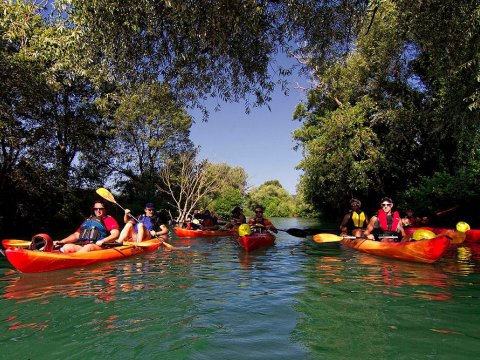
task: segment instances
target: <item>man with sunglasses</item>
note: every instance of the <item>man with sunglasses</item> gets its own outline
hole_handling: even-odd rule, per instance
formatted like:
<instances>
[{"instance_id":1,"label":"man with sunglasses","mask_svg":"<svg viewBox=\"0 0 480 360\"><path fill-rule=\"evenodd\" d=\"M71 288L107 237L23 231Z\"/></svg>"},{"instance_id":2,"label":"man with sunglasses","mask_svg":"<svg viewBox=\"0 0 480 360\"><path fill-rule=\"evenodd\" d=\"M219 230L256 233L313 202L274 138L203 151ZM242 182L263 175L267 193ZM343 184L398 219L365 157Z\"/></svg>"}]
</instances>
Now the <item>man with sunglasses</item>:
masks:
<instances>
[{"instance_id":1,"label":"man with sunglasses","mask_svg":"<svg viewBox=\"0 0 480 360\"><path fill-rule=\"evenodd\" d=\"M132 239L132 241L139 242L151 239L151 238L168 234L169 231L166 225L164 225L160 219L155 213L153 202L146 202L144 209L144 213L137 218L139 222L138 223L131 217L129 209L125 209L124 221L126 224L119 236L118 242L123 243L124 240Z\"/></svg>"},{"instance_id":2,"label":"man with sunglasses","mask_svg":"<svg viewBox=\"0 0 480 360\"><path fill-rule=\"evenodd\" d=\"M275 233L279 232L278 231L272 223L271 221L263 217L263 207L259 206L255 206L254 210L255 214L255 216L250 219L248 223L255 231L255 229L260 230L260 232L264 229L269 230Z\"/></svg>"},{"instance_id":3,"label":"man with sunglasses","mask_svg":"<svg viewBox=\"0 0 480 360\"><path fill-rule=\"evenodd\" d=\"M372 216L366 230L364 233L365 238L379 241L382 236L385 240L382 241L392 241L399 242L406 235L402 225L401 217L397 211L392 211L393 206L393 202L391 198L385 197L381 200L380 208L376 215Z\"/></svg>"},{"instance_id":4,"label":"man with sunglasses","mask_svg":"<svg viewBox=\"0 0 480 360\"><path fill-rule=\"evenodd\" d=\"M92 207L92 215L82 223L76 231L62 240L54 242L54 245L64 245L60 250L65 253L84 252L99 250L101 250L104 243L112 242L118 238L119 234L119 226L117 221L111 216L107 214L106 203L102 200L96 200Z\"/></svg>"}]
</instances>

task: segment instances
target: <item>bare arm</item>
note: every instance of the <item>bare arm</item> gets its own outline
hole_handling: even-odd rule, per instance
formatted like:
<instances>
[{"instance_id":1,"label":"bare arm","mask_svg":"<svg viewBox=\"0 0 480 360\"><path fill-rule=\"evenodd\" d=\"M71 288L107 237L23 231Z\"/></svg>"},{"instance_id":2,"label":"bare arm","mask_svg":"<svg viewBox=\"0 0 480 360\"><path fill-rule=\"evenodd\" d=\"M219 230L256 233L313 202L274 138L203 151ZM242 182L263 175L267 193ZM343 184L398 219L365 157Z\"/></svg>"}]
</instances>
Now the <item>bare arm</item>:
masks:
<instances>
[{"instance_id":1,"label":"bare arm","mask_svg":"<svg viewBox=\"0 0 480 360\"><path fill-rule=\"evenodd\" d=\"M365 237L369 239L374 239L374 237L375 236L371 235L372 230L373 231L377 217L373 215L369 222L365 231L364 232Z\"/></svg>"}]
</instances>

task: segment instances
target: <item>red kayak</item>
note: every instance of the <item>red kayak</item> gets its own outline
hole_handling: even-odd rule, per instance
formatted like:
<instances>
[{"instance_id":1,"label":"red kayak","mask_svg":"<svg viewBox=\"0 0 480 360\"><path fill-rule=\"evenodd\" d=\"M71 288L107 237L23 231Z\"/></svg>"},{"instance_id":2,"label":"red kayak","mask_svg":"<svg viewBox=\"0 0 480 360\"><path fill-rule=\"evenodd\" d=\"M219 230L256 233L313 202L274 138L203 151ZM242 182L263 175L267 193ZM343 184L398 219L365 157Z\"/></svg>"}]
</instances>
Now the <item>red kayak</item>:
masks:
<instances>
[{"instance_id":1,"label":"red kayak","mask_svg":"<svg viewBox=\"0 0 480 360\"><path fill-rule=\"evenodd\" d=\"M380 256L408 261L426 263L431 263L436 261L444 254L450 243L449 239L445 236L440 236L436 238L416 241L398 242L382 242L371 240L358 238L354 239L345 239L341 240L342 244L350 248L367 253Z\"/></svg>"},{"instance_id":2,"label":"red kayak","mask_svg":"<svg viewBox=\"0 0 480 360\"><path fill-rule=\"evenodd\" d=\"M177 227L175 227L174 230L175 234L179 237L195 237L218 236L231 236L235 234L236 234L236 230L196 230L188 229Z\"/></svg>"},{"instance_id":3,"label":"red kayak","mask_svg":"<svg viewBox=\"0 0 480 360\"><path fill-rule=\"evenodd\" d=\"M136 244L132 243L128 244L100 250L87 252L80 252L65 254L57 250L46 252L15 247L6 246L6 242L13 240L3 240L2 244L6 247L5 254L9 262L18 270L24 273L32 273L43 272L76 267L81 267L101 262L117 260L158 249L163 243L156 238Z\"/></svg>"},{"instance_id":4,"label":"red kayak","mask_svg":"<svg viewBox=\"0 0 480 360\"><path fill-rule=\"evenodd\" d=\"M448 233L455 232L455 229L451 228L429 227L406 227L405 232L410 235L415 231L420 229L424 229L429 230L435 233L436 234L443 234ZM480 229L473 229L466 231L466 235L465 242L470 243L476 243L480 242Z\"/></svg>"},{"instance_id":5,"label":"red kayak","mask_svg":"<svg viewBox=\"0 0 480 360\"><path fill-rule=\"evenodd\" d=\"M258 249L268 247L273 245L275 241L276 237L272 234L268 232L263 233L254 233L250 235L241 236L237 237L237 242L248 252Z\"/></svg>"}]
</instances>

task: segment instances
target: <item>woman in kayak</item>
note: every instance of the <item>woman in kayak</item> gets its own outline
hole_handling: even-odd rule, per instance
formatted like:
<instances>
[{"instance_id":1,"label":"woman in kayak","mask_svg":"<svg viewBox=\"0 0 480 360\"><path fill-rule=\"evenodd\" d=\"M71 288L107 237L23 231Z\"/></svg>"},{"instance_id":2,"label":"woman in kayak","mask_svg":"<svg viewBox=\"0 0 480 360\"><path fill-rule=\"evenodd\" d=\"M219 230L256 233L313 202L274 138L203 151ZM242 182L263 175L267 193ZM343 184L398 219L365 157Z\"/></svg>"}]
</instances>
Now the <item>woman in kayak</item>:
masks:
<instances>
[{"instance_id":1,"label":"woman in kayak","mask_svg":"<svg viewBox=\"0 0 480 360\"><path fill-rule=\"evenodd\" d=\"M401 217L397 211L392 212L393 202L391 198L385 197L381 201L380 208L376 215L372 216L366 230L365 229L364 236L368 239L380 241L382 236L385 237L386 242L392 240L399 243L406 235L402 225Z\"/></svg>"},{"instance_id":2,"label":"woman in kayak","mask_svg":"<svg viewBox=\"0 0 480 360\"><path fill-rule=\"evenodd\" d=\"M246 223L246 219L243 213L241 208L237 205L232 211L231 215L230 222L225 225L223 229L237 229L241 224L245 224Z\"/></svg>"},{"instance_id":3,"label":"woman in kayak","mask_svg":"<svg viewBox=\"0 0 480 360\"><path fill-rule=\"evenodd\" d=\"M249 224L252 228L256 228L261 230L264 229L272 231L275 233L279 232L278 231L272 223L271 221L263 217L263 208L260 206L255 206L254 210L255 214L255 216L249 220Z\"/></svg>"},{"instance_id":4,"label":"woman in kayak","mask_svg":"<svg viewBox=\"0 0 480 360\"><path fill-rule=\"evenodd\" d=\"M368 218L366 214L361 210L361 201L353 197L350 201L351 209L344 217L341 223L340 228L342 234L346 235L361 236L362 228L368 227Z\"/></svg>"},{"instance_id":5,"label":"woman in kayak","mask_svg":"<svg viewBox=\"0 0 480 360\"><path fill-rule=\"evenodd\" d=\"M62 240L54 242L54 245L64 245L60 250L65 253L84 252L93 251L102 249L102 244L116 240L119 235L119 224L113 217L107 214L106 203L102 200L98 200L94 202L92 209L92 215L82 223L76 231Z\"/></svg>"},{"instance_id":6,"label":"woman in kayak","mask_svg":"<svg viewBox=\"0 0 480 360\"><path fill-rule=\"evenodd\" d=\"M164 235L168 234L169 231L166 225L162 223L159 217L155 213L154 207L152 202L147 202L144 208L144 212L141 216L137 217L139 224L131 217L129 209L125 209L124 221L126 225L125 225L120 234L118 241L119 243L123 243L123 241L130 239L135 242L139 242L151 239L153 237Z\"/></svg>"}]
</instances>

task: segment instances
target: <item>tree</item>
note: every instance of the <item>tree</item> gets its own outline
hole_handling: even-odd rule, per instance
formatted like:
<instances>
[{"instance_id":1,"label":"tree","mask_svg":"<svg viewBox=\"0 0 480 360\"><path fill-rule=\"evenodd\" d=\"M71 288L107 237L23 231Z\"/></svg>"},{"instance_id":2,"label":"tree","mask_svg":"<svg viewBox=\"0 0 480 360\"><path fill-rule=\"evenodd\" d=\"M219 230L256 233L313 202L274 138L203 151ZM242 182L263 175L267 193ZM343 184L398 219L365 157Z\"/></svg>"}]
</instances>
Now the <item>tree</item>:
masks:
<instances>
[{"instance_id":1,"label":"tree","mask_svg":"<svg viewBox=\"0 0 480 360\"><path fill-rule=\"evenodd\" d=\"M116 185L132 198L154 198L157 194L158 174L167 161L174 160L182 153L194 150L189 137L192 120L182 105L176 101L167 85L155 82L138 84L134 89L125 89L125 93L118 98L113 118L113 132L115 139L112 167L119 174Z\"/></svg>"},{"instance_id":2,"label":"tree","mask_svg":"<svg viewBox=\"0 0 480 360\"><path fill-rule=\"evenodd\" d=\"M304 122L303 128L295 133L295 137L306 156L299 167L306 172L301 181L303 191L318 209L328 206L335 207L357 193L373 198L385 194L395 197L406 189L417 185L421 175L429 177L437 171L456 173L465 163L468 157L476 157L478 145L478 111L474 111L476 94L478 90L478 58L479 54L478 5L474 1L458 2L425 1L413 2L393 1L372 2L367 12L355 11L359 26L351 37L352 45L343 56L332 57L330 62L319 59L313 51L302 60L315 72L316 88L310 91L307 104L299 106L295 117ZM441 34L439 41L435 34Z\"/></svg>"},{"instance_id":3,"label":"tree","mask_svg":"<svg viewBox=\"0 0 480 360\"><path fill-rule=\"evenodd\" d=\"M290 217L295 211L294 209L295 205L292 196L284 189L278 180L271 180L264 183L257 188L255 188L250 191L248 200L249 208L253 209L255 206L259 205L264 207L265 216L270 217Z\"/></svg>"},{"instance_id":4,"label":"tree","mask_svg":"<svg viewBox=\"0 0 480 360\"><path fill-rule=\"evenodd\" d=\"M216 179L208 176L206 169L207 165L207 160L197 162L197 151L182 153L176 161L171 160L161 169L160 176L164 186L158 188L167 194L173 202L172 206L178 211L174 222L179 223L184 221L188 215L192 213L194 209L202 198L213 193L215 189L215 183Z\"/></svg>"}]
</instances>

